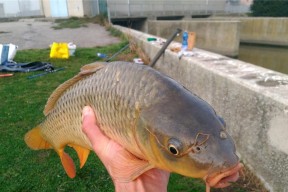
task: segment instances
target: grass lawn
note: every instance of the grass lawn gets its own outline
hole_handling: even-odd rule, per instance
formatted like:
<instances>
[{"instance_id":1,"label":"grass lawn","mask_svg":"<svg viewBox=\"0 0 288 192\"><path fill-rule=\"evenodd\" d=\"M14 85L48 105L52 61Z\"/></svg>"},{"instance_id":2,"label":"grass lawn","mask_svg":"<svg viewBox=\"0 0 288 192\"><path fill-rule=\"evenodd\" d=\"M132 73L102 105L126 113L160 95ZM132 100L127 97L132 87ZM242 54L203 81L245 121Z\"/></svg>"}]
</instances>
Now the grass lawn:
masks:
<instances>
[{"instance_id":1,"label":"grass lawn","mask_svg":"<svg viewBox=\"0 0 288 192\"><path fill-rule=\"evenodd\" d=\"M92 18L83 18L73 17L66 19L56 19L55 22L56 25L51 28L55 28L53 29L58 30L65 28L69 28L73 29L74 28L87 27L87 24L91 23L95 23L103 25L107 22L106 18L102 15L97 16Z\"/></svg>"},{"instance_id":2,"label":"grass lawn","mask_svg":"<svg viewBox=\"0 0 288 192\"><path fill-rule=\"evenodd\" d=\"M32 79L27 79L28 76L43 72L19 73L15 73L13 77L0 78L0 132L1 136L0 161L1 171L0 181L1 191L30 191L57 191L61 192L68 191L97 191L106 192L115 191L111 179L102 164L95 155L91 153L85 166L80 171L79 166L79 162L75 152L67 147L67 151L75 161L77 169L77 176L73 179L69 178L62 167L59 157L53 150L46 150L34 151L27 147L23 139L26 132L34 127L44 119L43 110L48 97L57 86L78 73L80 67L86 64L99 60L96 53L99 52L108 54L110 56L127 44L127 40L120 43L106 47L86 48L78 48L75 56L67 60L49 59L49 50L34 50L18 51L15 61L19 63L22 62L41 61L50 62L57 68L64 67L65 70ZM205 191L205 187L204 182L174 174L171 175L168 189L172 192L175 191L192 192ZM122 60L132 60L136 55L129 50L127 50L115 59ZM251 188L243 187L240 185L223 190L224 191L244 192L252 191ZM213 189L212 192L221 191Z\"/></svg>"}]
</instances>

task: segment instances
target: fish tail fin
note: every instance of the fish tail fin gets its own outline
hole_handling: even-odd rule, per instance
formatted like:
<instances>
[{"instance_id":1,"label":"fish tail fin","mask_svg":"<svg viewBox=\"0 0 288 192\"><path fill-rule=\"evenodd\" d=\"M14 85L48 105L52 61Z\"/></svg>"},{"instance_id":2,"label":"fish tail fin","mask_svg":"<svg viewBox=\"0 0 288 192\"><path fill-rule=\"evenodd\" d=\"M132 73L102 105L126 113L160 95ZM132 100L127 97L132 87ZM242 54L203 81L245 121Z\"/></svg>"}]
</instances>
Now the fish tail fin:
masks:
<instances>
[{"instance_id":1,"label":"fish tail fin","mask_svg":"<svg viewBox=\"0 0 288 192\"><path fill-rule=\"evenodd\" d=\"M44 149L51 149L52 147L50 143L49 143L42 137L41 132L41 128L42 127L38 126L28 132L26 134L24 139L26 143L30 148L35 150ZM61 162L67 174L70 178L74 178L76 175L76 171L74 163L72 159L68 154L64 152L64 148L62 149L55 149L59 156L60 156ZM84 152L84 156L85 158L85 154ZM88 155L87 155L86 159L87 159ZM85 164L85 160L83 165Z\"/></svg>"},{"instance_id":2,"label":"fish tail fin","mask_svg":"<svg viewBox=\"0 0 288 192\"><path fill-rule=\"evenodd\" d=\"M80 161L80 168L82 168L85 164L89 155L90 151L90 149L85 148L81 146L74 144L69 144L69 146L74 148L74 149L77 153L78 157Z\"/></svg>"},{"instance_id":3,"label":"fish tail fin","mask_svg":"<svg viewBox=\"0 0 288 192\"><path fill-rule=\"evenodd\" d=\"M26 143L30 148L35 150L44 149L49 149L53 147L42 137L41 133L41 129L38 125L37 127L31 130L27 133L26 134L24 139Z\"/></svg>"}]
</instances>

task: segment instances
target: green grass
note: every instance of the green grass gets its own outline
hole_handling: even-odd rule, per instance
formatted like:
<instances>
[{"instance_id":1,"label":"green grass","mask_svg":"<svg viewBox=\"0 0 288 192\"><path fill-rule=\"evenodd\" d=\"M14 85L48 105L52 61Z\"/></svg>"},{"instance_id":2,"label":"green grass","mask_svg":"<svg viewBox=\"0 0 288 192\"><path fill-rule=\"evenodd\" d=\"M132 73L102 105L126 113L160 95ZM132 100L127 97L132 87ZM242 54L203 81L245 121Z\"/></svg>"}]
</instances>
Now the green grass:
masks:
<instances>
[{"instance_id":1,"label":"green grass","mask_svg":"<svg viewBox=\"0 0 288 192\"><path fill-rule=\"evenodd\" d=\"M42 112L49 96L57 86L78 73L80 67L85 64L100 60L96 55L97 52L105 53L110 56L128 43L125 40L120 43L106 47L86 48L80 48L76 50L75 57L71 57L67 60L49 59L49 50L34 50L18 51L15 60L17 62L22 62L41 61L50 62L57 68L64 66L65 70L43 76L33 79L27 79L28 76L42 72L24 73L15 73L13 77L0 78L0 132L1 136L0 161L0 181L1 191L15 191L19 192L44 191L53 191L60 192L73 191L77 192L82 191L101 191L105 192L114 191L112 182L107 172L97 157L91 153L85 166L80 171L79 166L79 162L75 152L68 148L67 152L71 155L75 162L77 167L77 173L76 178L72 179L68 177L63 169L58 155L52 150L46 150L34 151L27 147L23 139L25 133L41 122L45 118ZM203 181L172 174L170 180L168 188L170 192L192 192L205 191L205 186ZM116 59L127 60L131 60L137 56L128 49ZM227 189L226 191L245 192L252 191L240 186ZM222 190L211 190L214 192Z\"/></svg>"},{"instance_id":2,"label":"green grass","mask_svg":"<svg viewBox=\"0 0 288 192\"><path fill-rule=\"evenodd\" d=\"M76 17L72 17L68 19L58 19L54 22L58 25L51 27L55 29L72 28L72 29L74 28L87 27L87 22L84 20Z\"/></svg>"},{"instance_id":3,"label":"green grass","mask_svg":"<svg viewBox=\"0 0 288 192\"><path fill-rule=\"evenodd\" d=\"M87 17L83 18L75 17L71 17L68 19L59 19L55 20L55 23L56 25L52 27L53 29L57 30L65 28L72 28L70 29L76 28L87 27L87 24L90 23L96 23L104 26L107 22L107 18L106 17L102 15L100 15L90 18Z\"/></svg>"},{"instance_id":4,"label":"green grass","mask_svg":"<svg viewBox=\"0 0 288 192\"><path fill-rule=\"evenodd\" d=\"M1 78L0 81L0 115L0 131L1 137L0 160L0 181L1 191L113 191L112 183L109 176L101 163L95 155L90 155L88 162L81 170L78 167L76 179L70 179L66 176L58 156L53 150L34 151L28 148L23 139L26 132L41 122L44 118L43 111L46 101L51 93L59 84L72 77L79 72L79 68L85 64L100 60L96 55L97 52L105 53L111 56L128 42L123 42L118 44L103 48L77 49L75 57L65 60L49 59L49 50L38 50L18 51L15 60L17 62L44 61L52 63L56 68L65 67L65 70L43 76L33 79L27 79L28 76L42 72L24 73L15 73L13 77ZM79 166L75 151L71 150L68 151Z\"/></svg>"}]
</instances>

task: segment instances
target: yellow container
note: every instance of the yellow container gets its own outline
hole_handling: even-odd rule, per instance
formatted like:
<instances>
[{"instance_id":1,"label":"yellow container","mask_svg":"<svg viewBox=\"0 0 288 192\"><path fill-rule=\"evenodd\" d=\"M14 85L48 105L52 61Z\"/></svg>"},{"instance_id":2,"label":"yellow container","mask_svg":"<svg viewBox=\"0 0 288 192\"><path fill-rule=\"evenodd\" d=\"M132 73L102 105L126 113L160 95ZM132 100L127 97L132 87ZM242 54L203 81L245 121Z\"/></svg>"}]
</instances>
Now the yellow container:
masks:
<instances>
[{"instance_id":1,"label":"yellow container","mask_svg":"<svg viewBox=\"0 0 288 192\"><path fill-rule=\"evenodd\" d=\"M66 43L61 43L53 42L52 46L51 47L50 54L50 58L54 58L67 59L69 58L69 53L68 44Z\"/></svg>"}]
</instances>

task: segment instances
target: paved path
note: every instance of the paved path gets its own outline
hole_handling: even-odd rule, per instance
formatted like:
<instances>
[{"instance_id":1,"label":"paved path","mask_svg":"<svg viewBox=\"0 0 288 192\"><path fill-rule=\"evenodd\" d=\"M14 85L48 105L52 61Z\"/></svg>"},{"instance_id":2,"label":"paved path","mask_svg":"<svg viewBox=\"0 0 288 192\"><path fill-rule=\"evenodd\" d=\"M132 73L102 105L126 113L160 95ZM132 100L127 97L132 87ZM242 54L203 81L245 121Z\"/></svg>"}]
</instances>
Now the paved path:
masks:
<instances>
[{"instance_id":1,"label":"paved path","mask_svg":"<svg viewBox=\"0 0 288 192\"><path fill-rule=\"evenodd\" d=\"M120 41L119 39L109 35L105 28L97 24L88 24L88 27L85 27L73 29L65 29L55 30L51 27L56 24L52 22L44 21L36 21L33 19L27 19L14 22L6 22L0 23L0 44L12 43L13 44L18 45L19 49L35 49L48 48L51 43L56 42L72 42L78 46L76 47L88 47L105 46L111 44L116 43Z\"/></svg>"}]
</instances>

